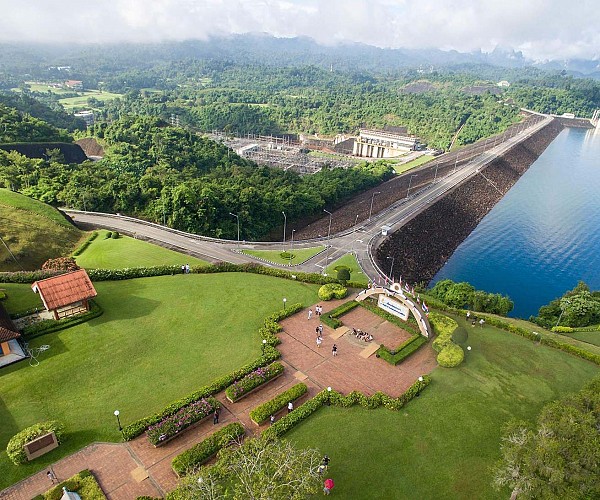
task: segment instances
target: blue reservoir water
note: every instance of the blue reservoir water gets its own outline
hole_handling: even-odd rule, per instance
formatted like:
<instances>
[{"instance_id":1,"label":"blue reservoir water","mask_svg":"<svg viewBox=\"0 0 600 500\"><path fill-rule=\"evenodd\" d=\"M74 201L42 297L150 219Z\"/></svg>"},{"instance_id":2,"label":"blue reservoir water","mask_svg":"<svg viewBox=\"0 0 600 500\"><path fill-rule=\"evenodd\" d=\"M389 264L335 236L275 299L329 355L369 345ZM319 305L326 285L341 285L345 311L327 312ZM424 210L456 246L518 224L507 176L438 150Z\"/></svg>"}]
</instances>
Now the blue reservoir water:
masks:
<instances>
[{"instance_id":1,"label":"blue reservoir water","mask_svg":"<svg viewBox=\"0 0 600 500\"><path fill-rule=\"evenodd\" d=\"M579 280L583 280L593 289L600 290L600 130L564 129L530 168L460 246L433 279L432 284L444 278L469 282L479 289L509 295L516 304L511 316L526 318L537 313L539 307L574 287Z\"/></svg>"}]
</instances>

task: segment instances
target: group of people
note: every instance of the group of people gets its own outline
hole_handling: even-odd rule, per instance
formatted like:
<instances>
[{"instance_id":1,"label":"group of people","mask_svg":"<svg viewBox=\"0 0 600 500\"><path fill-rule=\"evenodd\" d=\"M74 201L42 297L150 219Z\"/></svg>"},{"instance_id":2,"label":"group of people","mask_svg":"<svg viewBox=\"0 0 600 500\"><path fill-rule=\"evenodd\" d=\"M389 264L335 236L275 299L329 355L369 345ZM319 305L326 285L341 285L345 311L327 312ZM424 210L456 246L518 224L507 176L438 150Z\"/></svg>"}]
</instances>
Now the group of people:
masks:
<instances>
[{"instance_id":1,"label":"group of people","mask_svg":"<svg viewBox=\"0 0 600 500\"><path fill-rule=\"evenodd\" d=\"M191 271L190 265L189 264L185 264L181 266L181 270L183 274L189 274Z\"/></svg>"},{"instance_id":2,"label":"group of people","mask_svg":"<svg viewBox=\"0 0 600 500\"><path fill-rule=\"evenodd\" d=\"M480 326L482 329L485 323L485 322L484 318L480 318L478 321L476 315L471 315L471 311L467 311L466 313L466 317L467 321L471 321L471 327L475 327L478 322Z\"/></svg>"},{"instance_id":3,"label":"group of people","mask_svg":"<svg viewBox=\"0 0 600 500\"><path fill-rule=\"evenodd\" d=\"M374 340L374 337L370 334L359 329L353 328L353 333L357 339L367 342L370 342Z\"/></svg>"},{"instance_id":4,"label":"group of people","mask_svg":"<svg viewBox=\"0 0 600 500\"><path fill-rule=\"evenodd\" d=\"M323 307L321 305L317 305L316 307L315 305L315 311L314 311L316 316L319 317L321 316L323 311ZM310 320L311 319L313 315L313 311L311 307L308 312L308 320Z\"/></svg>"}]
</instances>

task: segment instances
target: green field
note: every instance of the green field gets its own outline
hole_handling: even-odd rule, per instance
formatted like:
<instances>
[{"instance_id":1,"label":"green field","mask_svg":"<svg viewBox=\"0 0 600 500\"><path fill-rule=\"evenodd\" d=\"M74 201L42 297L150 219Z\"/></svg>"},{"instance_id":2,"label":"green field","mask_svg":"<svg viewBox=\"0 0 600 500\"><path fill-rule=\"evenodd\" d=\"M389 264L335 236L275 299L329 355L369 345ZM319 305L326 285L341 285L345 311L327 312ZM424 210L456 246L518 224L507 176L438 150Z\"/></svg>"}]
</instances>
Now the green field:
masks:
<instances>
[{"instance_id":1,"label":"green field","mask_svg":"<svg viewBox=\"0 0 600 500\"><path fill-rule=\"evenodd\" d=\"M89 108L96 109L87 103L87 99L91 97L103 102L122 97L122 95L98 90L86 91L78 92L79 96L75 97L62 98L59 101L67 111L76 108Z\"/></svg>"},{"instance_id":2,"label":"green field","mask_svg":"<svg viewBox=\"0 0 600 500\"><path fill-rule=\"evenodd\" d=\"M400 174L409 170L417 167L425 163L426 163L434 158L432 155L423 155L419 157L406 163L400 164L394 164L393 167L396 173Z\"/></svg>"},{"instance_id":3,"label":"green field","mask_svg":"<svg viewBox=\"0 0 600 500\"><path fill-rule=\"evenodd\" d=\"M295 264L300 264L307 261L315 255L324 250L325 246L318 246L320 247L304 248L294 248L291 252L294 258L284 257L281 256L282 251L276 250L249 250L245 249L240 252L249 255L254 256L271 263L284 265ZM286 251L289 252L289 244Z\"/></svg>"},{"instance_id":4,"label":"green field","mask_svg":"<svg viewBox=\"0 0 600 500\"><path fill-rule=\"evenodd\" d=\"M241 273L194 274L94 283L98 293L97 302L104 310L103 315L84 324L31 340L30 346L49 344L51 348L39 357L40 365L33 368L25 361L1 369L0 432L0 490L93 441L118 441L120 437L112 412L119 408L124 425L160 410L167 404L258 357L261 345L258 330L265 316L281 308L281 298L285 296L290 304L301 302L307 305L316 303L318 286L265 276ZM59 448L29 464L17 467L10 463L4 450L10 437L23 428L47 419L58 419L66 425L65 441Z\"/></svg>"},{"instance_id":5,"label":"green field","mask_svg":"<svg viewBox=\"0 0 600 500\"><path fill-rule=\"evenodd\" d=\"M573 339L600 347L600 331L593 332L577 332L566 334L562 334L565 336Z\"/></svg>"},{"instance_id":6,"label":"green field","mask_svg":"<svg viewBox=\"0 0 600 500\"><path fill-rule=\"evenodd\" d=\"M122 235L118 239L106 238L108 230L98 230L98 236L76 259L78 265L84 268L116 269L130 267L142 267L149 266L190 264L191 266L206 265L205 261L158 246L147 242Z\"/></svg>"},{"instance_id":7,"label":"green field","mask_svg":"<svg viewBox=\"0 0 600 500\"><path fill-rule=\"evenodd\" d=\"M366 288L369 280L367 276L363 273L354 255L352 254L347 254L342 257L336 260L329 265L325 270L326 274L329 276L336 276L337 274L335 268L339 266L344 266L350 268L350 280L353 281L363 283Z\"/></svg>"},{"instance_id":8,"label":"green field","mask_svg":"<svg viewBox=\"0 0 600 500\"><path fill-rule=\"evenodd\" d=\"M6 283L0 283L0 290L4 291L7 295L7 298L1 302L6 310L11 314L21 313L32 310L36 308L43 308L43 305L38 294L34 293L29 285Z\"/></svg>"},{"instance_id":9,"label":"green field","mask_svg":"<svg viewBox=\"0 0 600 500\"><path fill-rule=\"evenodd\" d=\"M355 407L350 409L324 408L285 436L303 447L315 447L332 459L328 475L336 481L334 494L342 498L507 499L511 491L496 492L491 487L490 468L500 456L499 449L502 424L514 417L533 421L544 404L578 390L591 378L599 373L599 368L591 363L551 348L539 345L515 335L491 327L479 328L468 327L471 349L461 367L451 369L438 368L433 371L431 384L418 399L413 400L400 413L384 409L372 410Z\"/></svg>"},{"instance_id":10,"label":"green field","mask_svg":"<svg viewBox=\"0 0 600 500\"><path fill-rule=\"evenodd\" d=\"M0 271L37 270L47 259L69 255L74 248L85 234L75 227L60 213L55 209L38 201L5 189L0 190L0 235L14 256L14 259L5 246L0 243Z\"/></svg>"}]
</instances>

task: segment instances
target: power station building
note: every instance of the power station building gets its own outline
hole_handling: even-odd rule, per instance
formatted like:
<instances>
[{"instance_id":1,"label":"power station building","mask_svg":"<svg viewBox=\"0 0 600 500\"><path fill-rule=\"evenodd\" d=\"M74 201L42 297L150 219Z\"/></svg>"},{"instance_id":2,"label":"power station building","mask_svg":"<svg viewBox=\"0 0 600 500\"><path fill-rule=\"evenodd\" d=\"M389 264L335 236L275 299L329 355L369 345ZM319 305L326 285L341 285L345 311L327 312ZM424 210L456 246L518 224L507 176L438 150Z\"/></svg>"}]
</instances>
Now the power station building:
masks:
<instances>
[{"instance_id":1,"label":"power station building","mask_svg":"<svg viewBox=\"0 0 600 500\"><path fill-rule=\"evenodd\" d=\"M353 155L362 157L373 158L392 158L400 156L410 151L417 149L418 142L417 138L408 134L406 128L396 127L392 130L360 129L359 135L355 140L353 150Z\"/></svg>"}]
</instances>

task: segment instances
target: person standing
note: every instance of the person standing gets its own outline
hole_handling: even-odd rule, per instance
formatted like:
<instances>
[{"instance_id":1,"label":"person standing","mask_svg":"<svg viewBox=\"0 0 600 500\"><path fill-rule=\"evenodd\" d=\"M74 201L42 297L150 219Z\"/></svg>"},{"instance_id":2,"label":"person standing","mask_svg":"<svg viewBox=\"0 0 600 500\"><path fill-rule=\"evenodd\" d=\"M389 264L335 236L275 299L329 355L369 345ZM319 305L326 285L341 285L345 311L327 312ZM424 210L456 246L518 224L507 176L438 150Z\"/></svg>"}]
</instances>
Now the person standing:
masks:
<instances>
[{"instance_id":1,"label":"person standing","mask_svg":"<svg viewBox=\"0 0 600 500\"><path fill-rule=\"evenodd\" d=\"M309 321L312 317L313 313L312 309L309 309L308 314L308 319Z\"/></svg>"},{"instance_id":2,"label":"person standing","mask_svg":"<svg viewBox=\"0 0 600 500\"><path fill-rule=\"evenodd\" d=\"M332 354L334 357L337 356L337 345L335 344L333 344L332 349Z\"/></svg>"},{"instance_id":3,"label":"person standing","mask_svg":"<svg viewBox=\"0 0 600 500\"><path fill-rule=\"evenodd\" d=\"M273 425L275 422L275 417L274 415L270 415L270 425Z\"/></svg>"},{"instance_id":4,"label":"person standing","mask_svg":"<svg viewBox=\"0 0 600 500\"><path fill-rule=\"evenodd\" d=\"M319 334L316 339L316 344L317 348L320 348L322 343L322 338Z\"/></svg>"},{"instance_id":5,"label":"person standing","mask_svg":"<svg viewBox=\"0 0 600 500\"><path fill-rule=\"evenodd\" d=\"M321 324L319 324L318 329L320 335L322 335L323 331L323 325Z\"/></svg>"},{"instance_id":6,"label":"person standing","mask_svg":"<svg viewBox=\"0 0 600 500\"><path fill-rule=\"evenodd\" d=\"M213 416L213 425L215 425L219 423L219 408L215 409Z\"/></svg>"},{"instance_id":7,"label":"person standing","mask_svg":"<svg viewBox=\"0 0 600 500\"><path fill-rule=\"evenodd\" d=\"M56 476L52 470L48 470L47 475L48 479L50 480L52 484L58 483L58 480Z\"/></svg>"},{"instance_id":8,"label":"person standing","mask_svg":"<svg viewBox=\"0 0 600 500\"><path fill-rule=\"evenodd\" d=\"M294 404L290 401L288 404L287 408L288 412L288 414L292 412L294 408L293 405Z\"/></svg>"}]
</instances>

